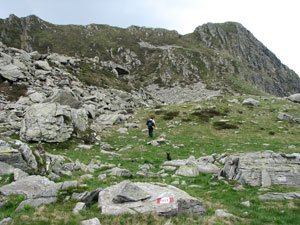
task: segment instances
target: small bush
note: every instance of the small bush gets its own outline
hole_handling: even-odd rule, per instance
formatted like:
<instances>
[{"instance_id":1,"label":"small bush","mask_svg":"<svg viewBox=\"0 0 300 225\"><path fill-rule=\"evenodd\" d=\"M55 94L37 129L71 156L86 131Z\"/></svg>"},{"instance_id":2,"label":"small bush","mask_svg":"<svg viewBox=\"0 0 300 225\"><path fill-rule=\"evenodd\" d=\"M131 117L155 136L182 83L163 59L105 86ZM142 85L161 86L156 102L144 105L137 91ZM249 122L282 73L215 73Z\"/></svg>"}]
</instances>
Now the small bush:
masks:
<instances>
[{"instance_id":1,"label":"small bush","mask_svg":"<svg viewBox=\"0 0 300 225\"><path fill-rule=\"evenodd\" d=\"M208 122L210 118L211 118L215 116L224 116L227 114L223 113L222 113L214 109L204 109L206 110L202 110L199 112L200 111L194 112L190 115L197 116L200 121L204 122Z\"/></svg>"},{"instance_id":2,"label":"small bush","mask_svg":"<svg viewBox=\"0 0 300 225\"><path fill-rule=\"evenodd\" d=\"M204 113L200 112L196 112L192 113L193 116L197 116L200 121L205 122L209 122L209 121L211 117L208 115Z\"/></svg>"},{"instance_id":3,"label":"small bush","mask_svg":"<svg viewBox=\"0 0 300 225\"><path fill-rule=\"evenodd\" d=\"M229 113L232 111L228 108L225 108L224 111L224 113L228 114Z\"/></svg>"},{"instance_id":4,"label":"small bush","mask_svg":"<svg viewBox=\"0 0 300 225\"><path fill-rule=\"evenodd\" d=\"M184 118L183 117L182 122L191 122L193 120L190 118Z\"/></svg>"},{"instance_id":5,"label":"small bush","mask_svg":"<svg viewBox=\"0 0 300 225\"><path fill-rule=\"evenodd\" d=\"M90 145L95 144L96 140L95 137L91 136L93 135L86 134L82 136L81 139L83 140L84 144Z\"/></svg>"},{"instance_id":6,"label":"small bush","mask_svg":"<svg viewBox=\"0 0 300 225\"><path fill-rule=\"evenodd\" d=\"M154 114L159 115L164 114L168 111L162 110L158 110L154 112L156 113Z\"/></svg>"},{"instance_id":7,"label":"small bush","mask_svg":"<svg viewBox=\"0 0 300 225\"><path fill-rule=\"evenodd\" d=\"M170 112L166 112L163 117L164 120L172 120L173 118L178 116L179 115L179 111L172 111Z\"/></svg>"},{"instance_id":8,"label":"small bush","mask_svg":"<svg viewBox=\"0 0 300 225\"><path fill-rule=\"evenodd\" d=\"M238 126L231 124L225 123L227 122L217 121L219 122L214 122L213 125L214 128L218 130L227 129L238 129Z\"/></svg>"},{"instance_id":9,"label":"small bush","mask_svg":"<svg viewBox=\"0 0 300 225\"><path fill-rule=\"evenodd\" d=\"M69 139L69 140L63 142L55 143L44 143L43 146L44 149L65 149L63 150L68 149L73 149L74 145L75 146L72 140L73 139Z\"/></svg>"}]
</instances>

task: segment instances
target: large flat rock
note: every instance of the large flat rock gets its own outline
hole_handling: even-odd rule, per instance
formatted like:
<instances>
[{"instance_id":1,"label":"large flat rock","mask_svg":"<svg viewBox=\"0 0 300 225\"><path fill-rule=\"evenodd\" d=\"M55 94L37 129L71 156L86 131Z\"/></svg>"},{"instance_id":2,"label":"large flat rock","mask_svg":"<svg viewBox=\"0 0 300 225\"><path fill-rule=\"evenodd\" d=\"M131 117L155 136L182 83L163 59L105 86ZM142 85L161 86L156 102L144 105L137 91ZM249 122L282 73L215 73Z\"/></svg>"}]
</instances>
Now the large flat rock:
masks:
<instances>
[{"instance_id":1,"label":"large flat rock","mask_svg":"<svg viewBox=\"0 0 300 225\"><path fill-rule=\"evenodd\" d=\"M278 154L271 151L267 151L263 152L254 152L238 154L233 155L228 157L225 163L225 165L220 174L220 175L229 179L237 180L239 182L243 184L248 184L254 186L261 186L278 185L293 186L300 187L300 154L295 153L291 154L287 154L281 153Z\"/></svg>"},{"instance_id":2,"label":"large flat rock","mask_svg":"<svg viewBox=\"0 0 300 225\"><path fill-rule=\"evenodd\" d=\"M259 196L259 199L266 200L278 200L276 199L281 200L291 200L296 198L300 198L300 192L290 192L286 193L267 193Z\"/></svg>"},{"instance_id":3,"label":"large flat rock","mask_svg":"<svg viewBox=\"0 0 300 225\"><path fill-rule=\"evenodd\" d=\"M206 210L200 201L193 197L192 197L185 192L171 185L163 186L157 184L137 182L133 183L129 181L123 181L123 182L105 189L99 193L98 206L102 208L102 214L115 215L127 213L133 214L137 213L157 213L158 215L173 216L181 213L200 214L204 214ZM115 203L116 196L124 195L124 188L126 192L126 196L130 195L130 200L122 201L122 203ZM138 196L134 196L134 192L131 190L138 190ZM130 185L130 190L128 194L128 185Z\"/></svg>"},{"instance_id":4,"label":"large flat rock","mask_svg":"<svg viewBox=\"0 0 300 225\"><path fill-rule=\"evenodd\" d=\"M60 189L62 185L63 184L55 183L47 178L42 176L38 176L32 175L34 176L29 176L17 181L7 185L0 187L0 194L7 196L13 194L25 195L25 197L29 199L38 198L45 197L43 198L52 197L56 197L59 189Z\"/></svg>"}]
</instances>

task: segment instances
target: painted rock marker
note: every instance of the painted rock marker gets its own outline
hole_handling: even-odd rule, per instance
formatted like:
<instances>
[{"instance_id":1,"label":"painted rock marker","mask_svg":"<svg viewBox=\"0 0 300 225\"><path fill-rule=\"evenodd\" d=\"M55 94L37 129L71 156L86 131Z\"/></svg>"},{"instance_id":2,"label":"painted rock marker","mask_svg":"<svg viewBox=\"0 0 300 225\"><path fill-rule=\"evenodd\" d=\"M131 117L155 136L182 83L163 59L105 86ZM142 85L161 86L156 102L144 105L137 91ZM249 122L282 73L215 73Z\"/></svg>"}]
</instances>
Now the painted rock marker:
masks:
<instances>
[{"instance_id":1,"label":"painted rock marker","mask_svg":"<svg viewBox=\"0 0 300 225\"><path fill-rule=\"evenodd\" d=\"M162 198L158 198L157 200L157 204L168 204L174 202L174 198L170 197L164 197Z\"/></svg>"}]
</instances>

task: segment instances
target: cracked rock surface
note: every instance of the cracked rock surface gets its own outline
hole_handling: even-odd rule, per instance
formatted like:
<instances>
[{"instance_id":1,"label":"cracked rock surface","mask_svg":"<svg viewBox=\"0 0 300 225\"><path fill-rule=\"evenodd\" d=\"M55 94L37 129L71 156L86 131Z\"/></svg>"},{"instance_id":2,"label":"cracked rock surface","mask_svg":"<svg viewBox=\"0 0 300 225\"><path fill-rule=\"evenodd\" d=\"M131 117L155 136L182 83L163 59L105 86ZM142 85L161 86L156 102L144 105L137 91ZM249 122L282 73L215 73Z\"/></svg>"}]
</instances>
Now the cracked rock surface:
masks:
<instances>
[{"instance_id":1,"label":"cracked rock surface","mask_svg":"<svg viewBox=\"0 0 300 225\"><path fill-rule=\"evenodd\" d=\"M300 155L296 153L291 154L277 153L269 150L264 152L254 152L237 154L229 156L222 171L220 172L221 176L231 179L236 180L242 184L248 184L254 186L261 186L280 185L300 187Z\"/></svg>"},{"instance_id":2,"label":"cracked rock surface","mask_svg":"<svg viewBox=\"0 0 300 225\"><path fill-rule=\"evenodd\" d=\"M69 107L64 107L58 104L54 103L41 103L39 104L35 104L28 108L25 114L20 132L20 136L23 140L30 141L62 142L66 141L71 135L73 131L73 126L71 122L71 115Z\"/></svg>"}]
</instances>

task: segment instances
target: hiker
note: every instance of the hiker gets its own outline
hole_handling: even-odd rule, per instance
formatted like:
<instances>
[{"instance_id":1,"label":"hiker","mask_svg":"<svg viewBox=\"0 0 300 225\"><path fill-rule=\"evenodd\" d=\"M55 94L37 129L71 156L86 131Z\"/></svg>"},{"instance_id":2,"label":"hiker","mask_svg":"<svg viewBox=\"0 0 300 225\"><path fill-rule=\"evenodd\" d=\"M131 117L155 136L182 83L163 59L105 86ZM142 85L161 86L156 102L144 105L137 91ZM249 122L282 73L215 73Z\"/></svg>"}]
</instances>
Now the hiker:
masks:
<instances>
[{"instance_id":1,"label":"hiker","mask_svg":"<svg viewBox=\"0 0 300 225\"><path fill-rule=\"evenodd\" d=\"M147 121L146 125L148 126L149 136L151 139L153 136L153 131L156 126L155 122L153 118L154 117L149 117L151 118Z\"/></svg>"}]
</instances>

